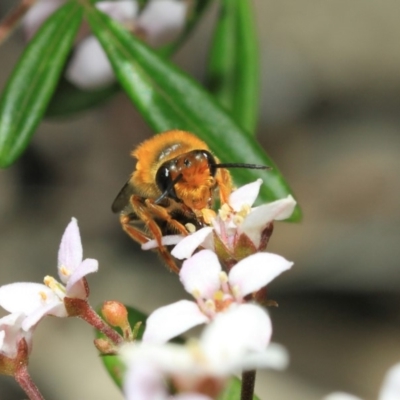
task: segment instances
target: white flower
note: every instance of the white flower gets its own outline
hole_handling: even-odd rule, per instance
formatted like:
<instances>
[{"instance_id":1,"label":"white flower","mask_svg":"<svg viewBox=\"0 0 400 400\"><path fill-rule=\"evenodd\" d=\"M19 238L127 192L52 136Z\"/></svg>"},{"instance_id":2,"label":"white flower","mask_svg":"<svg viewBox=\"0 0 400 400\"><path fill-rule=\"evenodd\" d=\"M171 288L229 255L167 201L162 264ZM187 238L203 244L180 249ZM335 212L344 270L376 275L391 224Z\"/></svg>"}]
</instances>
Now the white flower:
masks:
<instances>
[{"instance_id":1,"label":"white flower","mask_svg":"<svg viewBox=\"0 0 400 400\"><path fill-rule=\"evenodd\" d=\"M97 8L139 35L151 45L156 46L167 43L175 39L181 32L185 24L188 7L187 1L179 0L150 0L145 7L143 12L139 13L139 4L137 0L121 0L117 1L107 1L96 3ZM107 86L116 80L110 63L100 44L94 36L87 36L78 44L67 66L65 75L68 80L78 87L84 90L91 90ZM65 3L65 0L40 0L36 5L32 7L25 17L23 22L27 37L31 38L43 22L58 8Z\"/></svg>"},{"instance_id":2,"label":"white flower","mask_svg":"<svg viewBox=\"0 0 400 400\"><path fill-rule=\"evenodd\" d=\"M231 194L228 203L222 206L218 216L213 222L213 227L205 227L189 235L179 242L172 251L171 254L178 259L184 259L190 257L196 249L200 246L207 248L214 249L214 243L213 236L214 232L230 252L234 250L243 234L249 238L256 250L258 250L261 242L263 232L273 220L282 220L288 218L292 213L296 204L292 196L259 206L260 207L251 208L258 194L262 181L263 180L259 179L257 181L243 186L238 189Z\"/></svg>"},{"instance_id":3,"label":"white flower","mask_svg":"<svg viewBox=\"0 0 400 400\"><path fill-rule=\"evenodd\" d=\"M206 323L212 320L219 313L225 311L233 306L243 307L244 297L264 287L280 274L290 268L293 264L282 257L271 253L257 253L245 258L237 263L230 271L228 275L223 271L215 253L209 250L202 250L184 262L179 275L186 291L195 297L196 302L184 300L159 308L152 313L147 320L143 340L161 343L165 342L174 337L199 324Z\"/></svg>"},{"instance_id":4,"label":"white flower","mask_svg":"<svg viewBox=\"0 0 400 400\"><path fill-rule=\"evenodd\" d=\"M253 248L254 246L254 252L264 250L262 240L263 233L274 220L283 220L288 218L292 214L296 204L294 198L290 195L283 199L252 208L252 206L258 195L263 180L259 179L257 181L243 186L232 192L229 198L228 204L223 204L217 216L212 222L212 226L208 226L201 229L184 237L180 235L170 235L162 237L162 245L176 245L170 254L179 259L188 259L198 247L215 250L214 236L215 234L229 252L233 253L240 240L245 235L250 241ZM149 250L157 247L159 243L155 240L150 240L141 246L143 250Z\"/></svg>"},{"instance_id":5,"label":"white flower","mask_svg":"<svg viewBox=\"0 0 400 400\"><path fill-rule=\"evenodd\" d=\"M128 371L125 377L124 384L125 400L211 400L211 397L196 393L188 393L172 396L168 392L164 382L163 383L162 374L152 365L144 362L137 365L132 366Z\"/></svg>"},{"instance_id":6,"label":"white flower","mask_svg":"<svg viewBox=\"0 0 400 400\"><path fill-rule=\"evenodd\" d=\"M154 391L167 391L163 383L169 378L179 392L190 393L205 393L201 390L206 378L215 380L214 388L221 390L226 378L241 371L259 368L273 368L280 369L285 368L288 362L288 357L285 349L278 345L269 344L272 328L268 314L260 307L249 304L243 304L242 306L233 308L224 313L218 315L210 325L206 327L199 341L190 341L186 345L147 343L135 343L126 345L121 349L121 353L128 366L128 372L124 387L129 388L134 380L137 391L151 387Z\"/></svg>"},{"instance_id":7,"label":"white flower","mask_svg":"<svg viewBox=\"0 0 400 400\"><path fill-rule=\"evenodd\" d=\"M400 400L400 362L389 369L384 379L384 381L378 397L379 400ZM324 398L324 400L362 400L355 396L345 393L341 392L337 392L329 395Z\"/></svg>"},{"instance_id":8,"label":"white flower","mask_svg":"<svg viewBox=\"0 0 400 400\"><path fill-rule=\"evenodd\" d=\"M27 316L22 323L22 329L28 330L39 322L38 321L46 315L51 315L65 318L68 314L64 302L65 297L86 300L88 296L89 292L85 276L90 273L96 272L98 268L98 264L97 260L91 259L82 260L82 246L78 227L76 219L72 218L63 235L58 254L58 271L60 279L65 286L57 281L53 278L48 276L44 279L45 285L36 283L22 282L5 285L0 287L0 306L12 313L23 313Z\"/></svg>"},{"instance_id":9,"label":"white flower","mask_svg":"<svg viewBox=\"0 0 400 400\"><path fill-rule=\"evenodd\" d=\"M25 330L22 329L22 323L25 317L25 314L19 313L12 313L0 319L0 362L2 356L12 359L16 358L18 351L19 345L21 340L25 340L29 351L30 351L32 344L32 339L33 329Z\"/></svg>"}]
</instances>

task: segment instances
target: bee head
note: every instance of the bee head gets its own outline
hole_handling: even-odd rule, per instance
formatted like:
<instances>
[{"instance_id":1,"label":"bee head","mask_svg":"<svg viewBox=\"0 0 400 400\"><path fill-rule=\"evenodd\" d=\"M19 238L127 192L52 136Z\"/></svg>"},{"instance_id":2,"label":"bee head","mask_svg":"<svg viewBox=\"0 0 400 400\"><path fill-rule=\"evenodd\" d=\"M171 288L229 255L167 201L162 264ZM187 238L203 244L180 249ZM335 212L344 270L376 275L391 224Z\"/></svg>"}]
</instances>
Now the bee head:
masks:
<instances>
[{"instance_id":1,"label":"bee head","mask_svg":"<svg viewBox=\"0 0 400 400\"><path fill-rule=\"evenodd\" d=\"M182 154L162 164L159 168L156 175L156 183L162 194L156 201L156 203L160 202L164 197L169 197L177 201L182 202L192 209L201 209L209 206L211 199L211 190L215 185L216 163L215 159L211 153L205 150L195 150Z\"/></svg>"},{"instance_id":2,"label":"bee head","mask_svg":"<svg viewBox=\"0 0 400 400\"><path fill-rule=\"evenodd\" d=\"M200 210L211 206L212 192L216 184L215 178L217 169L222 168L228 169L233 168L262 169L269 169L270 167L252 164L234 163L217 163L213 155L208 150L192 150L167 161L160 166L156 175L156 183L162 194L155 202L158 203L166 197L168 197L183 203L193 210Z\"/></svg>"}]
</instances>

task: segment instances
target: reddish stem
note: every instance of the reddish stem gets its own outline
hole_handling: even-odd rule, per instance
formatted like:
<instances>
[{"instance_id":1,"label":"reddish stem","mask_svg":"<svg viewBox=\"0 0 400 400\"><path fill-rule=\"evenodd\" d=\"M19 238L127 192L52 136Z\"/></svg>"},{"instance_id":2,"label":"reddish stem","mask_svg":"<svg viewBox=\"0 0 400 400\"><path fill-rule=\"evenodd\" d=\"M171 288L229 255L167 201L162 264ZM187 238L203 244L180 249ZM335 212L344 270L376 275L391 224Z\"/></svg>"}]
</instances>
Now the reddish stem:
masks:
<instances>
[{"instance_id":1,"label":"reddish stem","mask_svg":"<svg viewBox=\"0 0 400 400\"><path fill-rule=\"evenodd\" d=\"M0 23L0 44L6 40L32 6L34 5L37 0L23 0L13 9L12 9Z\"/></svg>"},{"instance_id":2,"label":"reddish stem","mask_svg":"<svg viewBox=\"0 0 400 400\"><path fill-rule=\"evenodd\" d=\"M123 337L120 335L103 320L93 309L87 302L85 302L86 306L83 311L79 316L81 318L87 322L110 339L114 344L118 345L124 343Z\"/></svg>"},{"instance_id":3,"label":"reddish stem","mask_svg":"<svg viewBox=\"0 0 400 400\"><path fill-rule=\"evenodd\" d=\"M64 302L69 317L75 316L80 318L86 321L92 326L101 332L105 335L116 345L122 344L124 341L123 337L120 335L105 322L93 309L88 303L87 300L82 299L65 297Z\"/></svg>"},{"instance_id":4,"label":"reddish stem","mask_svg":"<svg viewBox=\"0 0 400 400\"><path fill-rule=\"evenodd\" d=\"M15 379L26 394L30 400L44 400L44 398L35 384L30 376L26 365L22 364L17 370L14 376Z\"/></svg>"}]
</instances>

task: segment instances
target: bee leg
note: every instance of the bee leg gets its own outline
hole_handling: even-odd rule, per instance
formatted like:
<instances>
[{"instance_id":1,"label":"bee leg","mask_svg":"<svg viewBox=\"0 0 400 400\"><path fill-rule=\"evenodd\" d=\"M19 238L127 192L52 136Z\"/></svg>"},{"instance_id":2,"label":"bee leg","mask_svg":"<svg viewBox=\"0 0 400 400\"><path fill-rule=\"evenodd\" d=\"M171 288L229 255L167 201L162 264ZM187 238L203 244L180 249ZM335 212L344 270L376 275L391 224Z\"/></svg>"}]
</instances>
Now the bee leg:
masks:
<instances>
[{"instance_id":1,"label":"bee leg","mask_svg":"<svg viewBox=\"0 0 400 400\"><path fill-rule=\"evenodd\" d=\"M133 210L141 221L146 225L154 238L157 242L158 246L156 249L164 260L171 271L179 274L179 269L174 260L166 248L162 244L162 232L160 228L154 220L153 215L147 207L147 205L143 204L143 200L140 196L132 195L130 200ZM121 217L121 222L124 229L132 239L142 244L146 243L150 239L145 235L137 228L126 222L124 223Z\"/></svg>"},{"instance_id":2,"label":"bee leg","mask_svg":"<svg viewBox=\"0 0 400 400\"><path fill-rule=\"evenodd\" d=\"M150 238L137 228L129 224L130 223L130 219L128 216L121 214L120 218L120 222L124 231L134 240L140 244L143 244L150 240L152 239Z\"/></svg>"},{"instance_id":3,"label":"bee leg","mask_svg":"<svg viewBox=\"0 0 400 400\"><path fill-rule=\"evenodd\" d=\"M171 217L171 216L165 208L154 203L152 199L146 199L145 202L146 205L153 214L159 218L165 220L168 224L174 228L180 233L185 236L187 236L188 232L186 228L178 221Z\"/></svg>"},{"instance_id":4,"label":"bee leg","mask_svg":"<svg viewBox=\"0 0 400 400\"><path fill-rule=\"evenodd\" d=\"M229 172L223 168L219 169L219 174L217 174L216 179L220 194L221 205L227 203L228 203L229 197L232 192L232 181Z\"/></svg>"}]
</instances>

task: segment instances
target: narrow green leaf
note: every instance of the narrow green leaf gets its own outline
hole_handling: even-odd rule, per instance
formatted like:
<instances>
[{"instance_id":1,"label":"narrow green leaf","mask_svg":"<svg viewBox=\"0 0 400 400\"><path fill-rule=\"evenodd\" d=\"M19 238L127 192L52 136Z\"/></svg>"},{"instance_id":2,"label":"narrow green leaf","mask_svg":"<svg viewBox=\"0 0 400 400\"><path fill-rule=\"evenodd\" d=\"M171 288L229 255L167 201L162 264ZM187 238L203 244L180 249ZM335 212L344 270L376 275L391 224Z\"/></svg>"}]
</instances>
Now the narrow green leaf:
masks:
<instances>
[{"instance_id":1,"label":"narrow green leaf","mask_svg":"<svg viewBox=\"0 0 400 400\"><path fill-rule=\"evenodd\" d=\"M54 91L67 56L71 48L82 18L82 8L78 3L68 2L55 13L46 21L26 48L19 61L0 99L0 167L8 167L18 158L27 146L46 109L48 103Z\"/></svg>"},{"instance_id":2,"label":"narrow green leaf","mask_svg":"<svg viewBox=\"0 0 400 400\"><path fill-rule=\"evenodd\" d=\"M241 382L239 378L235 377L234 377L230 379L223 392L218 398L218 400L236 400L240 399L241 389ZM253 395L253 400L261 400L255 395Z\"/></svg>"},{"instance_id":3,"label":"narrow green leaf","mask_svg":"<svg viewBox=\"0 0 400 400\"><path fill-rule=\"evenodd\" d=\"M93 107L100 105L109 99L120 90L120 85L111 85L102 89L86 91L87 90L81 90L70 83L63 78L59 83L50 102L45 115L47 117L61 117L68 116L75 113L85 111ZM182 33L175 41L156 50L162 57L170 57L181 45L196 25L205 9L211 0L197 0L197 2L191 11L189 15ZM140 11L146 6L149 0L139 0Z\"/></svg>"},{"instance_id":4,"label":"narrow green leaf","mask_svg":"<svg viewBox=\"0 0 400 400\"><path fill-rule=\"evenodd\" d=\"M262 186L260 197L263 202L275 200L286 196L291 193L288 185L274 164L254 138L246 134L218 104L215 99L200 86L195 80L188 76L171 63L163 59L153 51L126 31L123 27L92 7L87 7L86 14L88 21L110 60L119 82L151 127L157 132L175 128L191 131L207 142L211 149L224 162L244 162L272 166L272 171L263 171L248 169L232 169L235 182L239 185L251 182L261 177L266 184ZM300 211L297 207L291 220L300 220Z\"/></svg>"},{"instance_id":5,"label":"narrow green leaf","mask_svg":"<svg viewBox=\"0 0 400 400\"><path fill-rule=\"evenodd\" d=\"M238 124L246 130L248 134L255 135L258 114L259 86L258 55L257 38L251 4L251 0L222 0L218 21L215 30L210 55L208 69L208 85L212 93L225 108L230 111Z\"/></svg>"}]
</instances>

